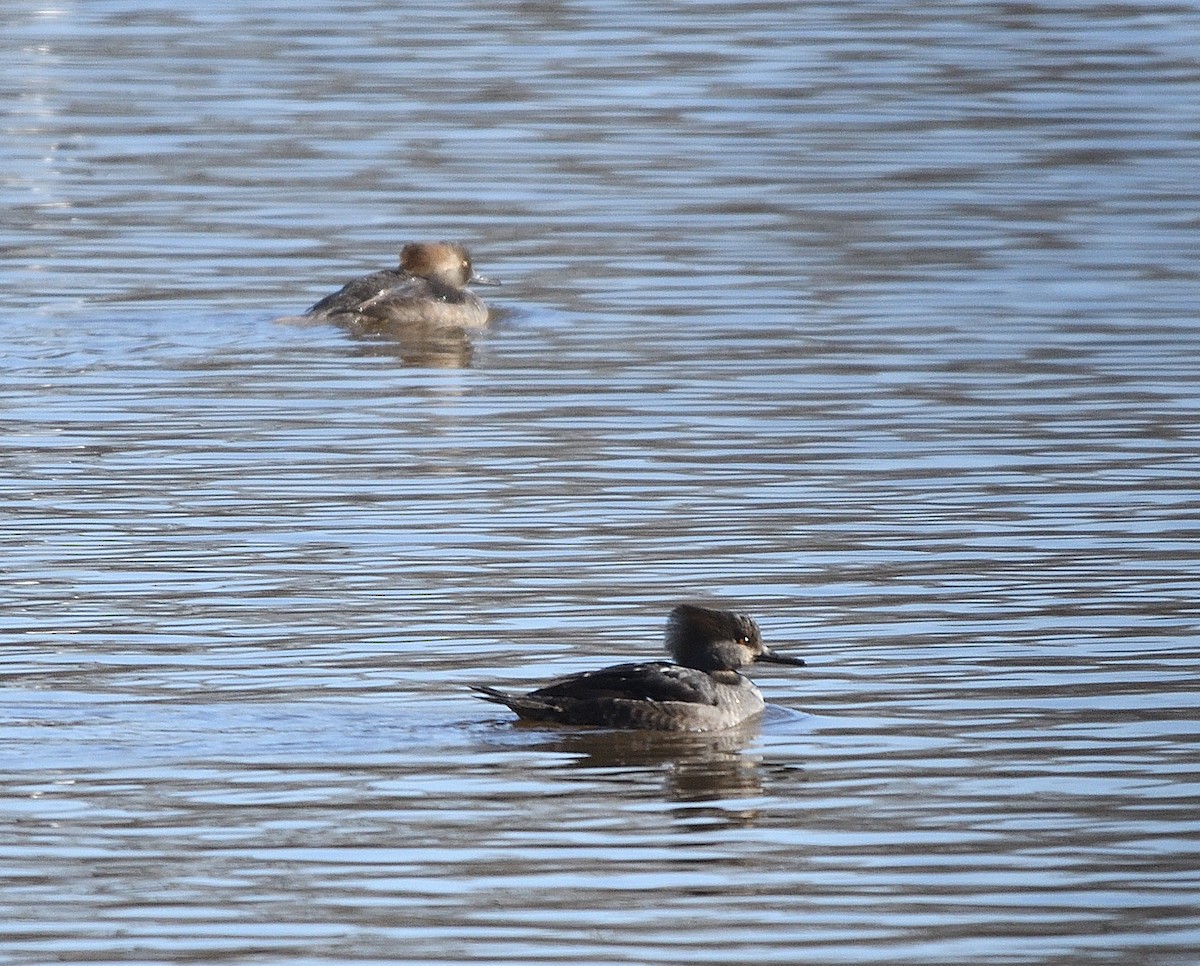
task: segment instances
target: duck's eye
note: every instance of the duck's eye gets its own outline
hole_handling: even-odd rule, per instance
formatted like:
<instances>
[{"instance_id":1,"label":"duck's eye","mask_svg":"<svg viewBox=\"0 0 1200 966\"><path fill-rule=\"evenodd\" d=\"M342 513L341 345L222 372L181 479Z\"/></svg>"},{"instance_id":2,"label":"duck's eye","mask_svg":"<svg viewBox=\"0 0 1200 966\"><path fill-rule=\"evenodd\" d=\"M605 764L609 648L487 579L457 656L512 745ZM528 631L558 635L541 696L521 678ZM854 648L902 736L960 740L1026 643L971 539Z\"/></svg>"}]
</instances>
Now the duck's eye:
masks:
<instances>
[{"instance_id":1,"label":"duck's eye","mask_svg":"<svg viewBox=\"0 0 1200 966\"><path fill-rule=\"evenodd\" d=\"M747 635L741 635L736 639L738 643L744 646L749 646L750 641L750 637Z\"/></svg>"}]
</instances>

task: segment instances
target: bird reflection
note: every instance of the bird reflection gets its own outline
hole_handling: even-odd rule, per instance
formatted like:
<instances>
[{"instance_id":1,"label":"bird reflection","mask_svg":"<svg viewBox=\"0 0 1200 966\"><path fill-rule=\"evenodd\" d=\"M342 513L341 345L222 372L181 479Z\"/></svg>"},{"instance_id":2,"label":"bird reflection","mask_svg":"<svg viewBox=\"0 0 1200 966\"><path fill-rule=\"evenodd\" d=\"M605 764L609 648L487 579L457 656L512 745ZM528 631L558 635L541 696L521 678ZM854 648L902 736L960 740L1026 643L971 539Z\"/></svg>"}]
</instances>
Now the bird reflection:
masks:
<instances>
[{"instance_id":1,"label":"bird reflection","mask_svg":"<svg viewBox=\"0 0 1200 966\"><path fill-rule=\"evenodd\" d=\"M405 365L434 368L469 368L472 362L474 347L470 332L462 327L396 323L372 319L351 318L334 322L338 328L352 338L364 355L397 359ZM309 316L286 316L273 319L276 324L308 327L326 322L315 322Z\"/></svg>"},{"instance_id":2,"label":"bird reflection","mask_svg":"<svg viewBox=\"0 0 1200 966\"><path fill-rule=\"evenodd\" d=\"M745 747L759 735L760 723L756 720L721 732L699 733L674 733L597 729L549 730L538 724L515 725L523 732L542 731L546 739L533 745L540 750L566 755L571 767L587 770L630 769L654 769L665 773L665 789L670 799L683 803L692 803L758 796L762 794L762 779L757 758L743 754Z\"/></svg>"},{"instance_id":3,"label":"bird reflection","mask_svg":"<svg viewBox=\"0 0 1200 966\"><path fill-rule=\"evenodd\" d=\"M356 320L341 326L359 345L364 354L397 358L406 365L434 368L467 368L471 365L474 348L470 335L463 328L424 326L405 324L393 325L367 320Z\"/></svg>"}]
</instances>

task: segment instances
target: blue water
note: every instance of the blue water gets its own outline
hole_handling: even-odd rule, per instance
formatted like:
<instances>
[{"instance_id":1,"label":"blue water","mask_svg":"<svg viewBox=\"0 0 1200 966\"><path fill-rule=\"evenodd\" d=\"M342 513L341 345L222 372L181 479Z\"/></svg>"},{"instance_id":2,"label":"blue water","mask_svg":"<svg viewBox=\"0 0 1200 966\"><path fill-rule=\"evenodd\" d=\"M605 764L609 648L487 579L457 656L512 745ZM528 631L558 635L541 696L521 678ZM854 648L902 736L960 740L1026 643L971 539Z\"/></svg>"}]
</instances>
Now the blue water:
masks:
<instances>
[{"instance_id":1,"label":"blue water","mask_svg":"<svg viewBox=\"0 0 1200 966\"><path fill-rule=\"evenodd\" d=\"M0 962L531 962L955 964L1192 963L1200 943L1200 766L1196 765L1200 438L1200 177L1200 16L1187 5L639 3L398 8L377 2L17 3L0 10L0 239ZM666 611L696 597L753 613L769 642L810 661L756 675L771 705L762 721L730 734L685 738L521 726L467 692L471 682L521 687L604 663L658 656ZM447 236L470 244L496 318L473 337L367 339L335 328L278 323L357 274L391 265L403 241Z\"/></svg>"}]
</instances>

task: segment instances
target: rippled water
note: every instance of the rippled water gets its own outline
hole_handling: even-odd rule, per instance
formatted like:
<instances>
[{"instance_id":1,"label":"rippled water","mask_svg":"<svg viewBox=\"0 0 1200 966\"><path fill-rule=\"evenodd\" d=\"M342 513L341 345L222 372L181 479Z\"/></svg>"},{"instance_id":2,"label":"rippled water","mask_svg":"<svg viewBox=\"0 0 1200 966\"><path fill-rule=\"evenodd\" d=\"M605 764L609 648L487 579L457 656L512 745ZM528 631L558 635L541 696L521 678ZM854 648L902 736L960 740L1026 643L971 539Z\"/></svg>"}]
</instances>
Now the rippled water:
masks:
<instances>
[{"instance_id":1,"label":"rippled water","mask_svg":"<svg viewBox=\"0 0 1200 966\"><path fill-rule=\"evenodd\" d=\"M416 12L373 0L159 3L12 0L1 10L0 460L0 962L1193 963L1200 944L1200 766L1197 762L1200 523L1200 16L1191 4L449 3ZM685 597L725 602L757 616L767 639L810 662L757 675L771 705L762 721L725 735L680 738L514 725L505 711L471 698L468 683L521 686L610 661L658 655L665 612ZM354 275L389 264L404 239L460 237L505 288L486 291L497 322L474 338L388 339L278 323Z\"/></svg>"}]
</instances>

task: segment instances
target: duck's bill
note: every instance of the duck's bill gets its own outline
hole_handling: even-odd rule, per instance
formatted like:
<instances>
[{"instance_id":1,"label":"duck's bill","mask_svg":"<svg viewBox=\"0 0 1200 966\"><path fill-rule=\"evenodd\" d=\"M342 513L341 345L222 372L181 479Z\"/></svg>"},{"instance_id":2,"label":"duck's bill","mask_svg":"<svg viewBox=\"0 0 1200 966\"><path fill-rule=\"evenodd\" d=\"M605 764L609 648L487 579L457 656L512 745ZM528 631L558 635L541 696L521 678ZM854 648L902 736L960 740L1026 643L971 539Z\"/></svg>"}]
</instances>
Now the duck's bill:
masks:
<instances>
[{"instance_id":1,"label":"duck's bill","mask_svg":"<svg viewBox=\"0 0 1200 966\"><path fill-rule=\"evenodd\" d=\"M468 280L468 284L488 286L500 286L502 283L498 280L472 273L472 277Z\"/></svg>"},{"instance_id":2,"label":"duck's bill","mask_svg":"<svg viewBox=\"0 0 1200 966\"><path fill-rule=\"evenodd\" d=\"M756 662L772 663L793 666L804 666L806 663L804 659L781 654L769 650L765 650L756 657Z\"/></svg>"}]
</instances>

